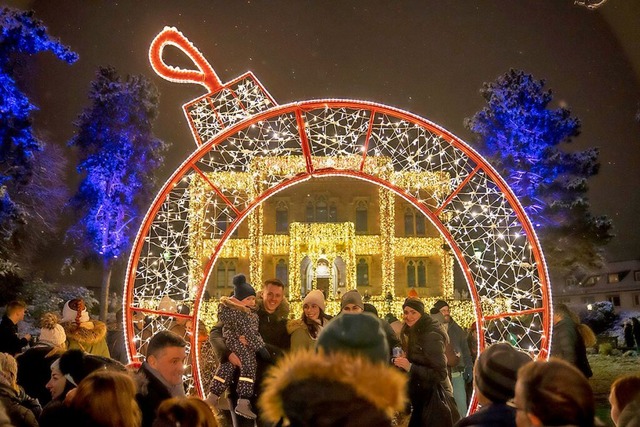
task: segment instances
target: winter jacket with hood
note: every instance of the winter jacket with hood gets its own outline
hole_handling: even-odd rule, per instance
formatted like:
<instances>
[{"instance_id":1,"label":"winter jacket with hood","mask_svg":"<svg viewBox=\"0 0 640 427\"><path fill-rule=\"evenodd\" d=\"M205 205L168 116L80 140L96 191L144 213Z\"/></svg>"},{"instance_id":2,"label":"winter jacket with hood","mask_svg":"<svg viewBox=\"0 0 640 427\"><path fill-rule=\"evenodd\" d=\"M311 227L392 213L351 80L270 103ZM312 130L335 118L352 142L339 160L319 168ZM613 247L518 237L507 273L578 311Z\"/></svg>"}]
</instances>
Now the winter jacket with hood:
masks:
<instances>
[{"instance_id":1,"label":"winter jacket with hood","mask_svg":"<svg viewBox=\"0 0 640 427\"><path fill-rule=\"evenodd\" d=\"M17 391L5 383L0 383L0 400L3 404L12 423L16 427L38 427L37 418L40 414L41 408L38 401L26 395L23 390Z\"/></svg>"},{"instance_id":2,"label":"winter jacket with hood","mask_svg":"<svg viewBox=\"0 0 640 427\"><path fill-rule=\"evenodd\" d=\"M586 354L586 348L583 339L579 332L576 323L569 317L564 318L554 325L552 337L552 356L558 357L574 365L589 379L593 374Z\"/></svg>"},{"instance_id":3,"label":"winter jacket with hood","mask_svg":"<svg viewBox=\"0 0 640 427\"><path fill-rule=\"evenodd\" d=\"M287 326L287 331L291 336L291 350L294 351L302 349L313 349L315 346L317 337L312 337L307 326L302 319L293 319L288 321ZM318 322L318 335L328 321L327 319L322 319L322 324Z\"/></svg>"},{"instance_id":4,"label":"winter jacket with hood","mask_svg":"<svg viewBox=\"0 0 640 427\"><path fill-rule=\"evenodd\" d=\"M453 400L452 392L447 370L447 360L445 354L445 345L448 340L448 336L439 323L431 319L430 315L422 315L414 325L409 327L405 324L401 332L401 336L408 360L412 363L408 373L409 377L409 396L412 406L412 412L409 427L426 425L449 427L460 418L454 404L449 418L433 413L432 409L434 404L438 398L437 388L442 389Z\"/></svg>"},{"instance_id":5,"label":"winter jacket with hood","mask_svg":"<svg viewBox=\"0 0 640 427\"><path fill-rule=\"evenodd\" d=\"M247 342L246 346L248 350L255 352L266 345L259 333L259 319L256 313L250 308L240 304L235 299L226 297L221 297L218 311L218 317L223 324L223 337L228 346L229 340L239 341L239 336L244 336Z\"/></svg>"},{"instance_id":6,"label":"winter jacket with hood","mask_svg":"<svg viewBox=\"0 0 640 427\"><path fill-rule=\"evenodd\" d=\"M65 331L67 338L67 349L78 349L91 354L106 357L110 357L110 353L106 341L107 326L102 321L92 320L88 322L83 322L79 324L75 322L69 322L61 323Z\"/></svg>"},{"instance_id":7,"label":"winter jacket with hood","mask_svg":"<svg viewBox=\"0 0 640 427\"><path fill-rule=\"evenodd\" d=\"M259 320L259 331L271 355L273 360L281 356L290 349L290 336L287 330L287 322L290 311L290 307L288 301L283 298L282 302L273 313L268 313L264 307L264 302L260 292L258 295L256 301L257 312Z\"/></svg>"},{"instance_id":8,"label":"winter jacket with hood","mask_svg":"<svg viewBox=\"0 0 640 427\"><path fill-rule=\"evenodd\" d=\"M168 387L149 370L148 365L143 363L135 377L138 392L136 395L136 400L142 413L142 427L151 427L156 416L156 412L158 408L163 401L173 397Z\"/></svg>"},{"instance_id":9,"label":"winter jacket with hood","mask_svg":"<svg viewBox=\"0 0 640 427\"><path fill-rule=\"evenodd\" d=\"M259 405L263 418L271 423L284 422L293 427L354 427L358 426L377 427L388 427L392 425L392 419L395 413L404 409L406 402L405 392L406 378L399 370L392 366L373 362L365 357L339 352L329 354L317 353L313 350L303 350L288 354L267 374L264 383L264 390L259 399Z\"/></svg>"}]
</instances>

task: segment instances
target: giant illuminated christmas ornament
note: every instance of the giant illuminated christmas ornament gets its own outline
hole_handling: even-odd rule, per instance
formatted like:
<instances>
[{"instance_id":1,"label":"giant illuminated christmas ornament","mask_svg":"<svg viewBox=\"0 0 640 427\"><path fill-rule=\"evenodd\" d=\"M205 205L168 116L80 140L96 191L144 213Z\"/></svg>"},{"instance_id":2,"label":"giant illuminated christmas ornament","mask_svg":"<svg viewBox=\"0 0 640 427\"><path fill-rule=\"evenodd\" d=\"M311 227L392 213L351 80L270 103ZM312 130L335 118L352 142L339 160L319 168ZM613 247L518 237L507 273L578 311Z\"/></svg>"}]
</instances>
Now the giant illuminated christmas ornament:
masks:
<instances>
[{"instance_id":1,"label":"giant illuminated christmas ornament","mask_svg":"<svg viewBox=\"0 0 640 427\"><path fill-rule=\"evenodd\" d=\"M452 271L445 259L458 260L469 288L479 329L480 347L504 340L538 357L547 358L550 340L550 292L544 258L532 226L511 190L486 161L463 141L429 121L405 111L370 102L331 99L304 101L279 106L250 71L224 85L199 51L175 28L165 28L153 41L149 53L152 66L159 75L174 82L203 84L209 93L182 106L198 147L176 170L154 200L137 235L127 269L125 315L129 359L140 360L149 338L157 331L170 327L172 318L185 318L200 326L199 320L215 318L215 302L203 302L204 291L214 264L229 253L243 253L250 260L249 280L256 285L262 282L264 253L289 253L289 299L295 302L301 298L300 253L309 254L307 262L320 264L325 257L339 257L345 264L345 288L356 288L355 253L380 251L382 270L382 293L370 297L378 307L397 313L403 297L396 297L394 282L394 257L399 253L423 252L443 255L443 270ZM291 223L289 236L263 234L263 203L278 193L302 183L333 177L368 183L379 190L380 235L356 237L352 223ZM438 231L442 240L417 241L396 236L392 214L396 197L403 199L422 213ZM207 358L202 356L197 332L190 335L188 382L201 396L211 373ZM163 60L163 49L170 44L179 49L195 63L197 71L171 67ZM247 239L231 238L244 221L249 230ZM453 282L444 281L442 297L453 296ZM336 295L328 295L329 303L335 303ZM188 306L189 310L176 310L176 305Z\"/></svg>"}]
</instances>

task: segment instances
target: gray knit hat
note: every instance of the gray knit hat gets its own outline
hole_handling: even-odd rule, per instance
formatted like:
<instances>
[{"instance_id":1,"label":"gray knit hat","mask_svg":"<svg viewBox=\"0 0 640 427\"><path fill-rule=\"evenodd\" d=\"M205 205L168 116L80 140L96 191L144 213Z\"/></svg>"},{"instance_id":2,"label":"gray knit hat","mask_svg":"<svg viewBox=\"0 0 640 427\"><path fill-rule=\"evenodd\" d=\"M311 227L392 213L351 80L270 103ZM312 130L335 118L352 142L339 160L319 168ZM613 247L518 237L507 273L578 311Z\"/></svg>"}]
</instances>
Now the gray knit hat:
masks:
<instances>
[{"instance_id":1,"label":"gray knit hat","mask_svg":"<svg viewBox=\"0 0 640 427\"><path fill-rule=\"evenodd\" d=\"M339 352L344 352L363 356L374 362L379 362L388 363L389 353L389 349L385 333L380 320L370 313L356 313L354 314L342 314L337 316L325 326L317 338L316 348L321 349L328 353Z\"/></svg>"},{"instance_id":2,"label":"gray knit hat","mask_svg":"<svg viewBox=\"0 0 640 427\"><path fill-rule=\"evenodd\" d=\"M476 386L483 395L493 402L503 403L513 398L515 394L515 387L519 368L532 361L531 357L527 354L516 349L508 343L496 343L485 349L478 357L475 367L475 376Z\"/></svg>"},{"instance_id":3,"label":"gray knit hat","mask_svg":"<svg viewBox=\"0 0 640 427\"><path fill-rule=\"evenodd\" d=\"M363 302L362 297L358 291L354 289L355 290L350 290L343 294L341 301L341 311L347 304L353 304L359 307L364 311L364 306Z\"/></svg>"}]
</instances>

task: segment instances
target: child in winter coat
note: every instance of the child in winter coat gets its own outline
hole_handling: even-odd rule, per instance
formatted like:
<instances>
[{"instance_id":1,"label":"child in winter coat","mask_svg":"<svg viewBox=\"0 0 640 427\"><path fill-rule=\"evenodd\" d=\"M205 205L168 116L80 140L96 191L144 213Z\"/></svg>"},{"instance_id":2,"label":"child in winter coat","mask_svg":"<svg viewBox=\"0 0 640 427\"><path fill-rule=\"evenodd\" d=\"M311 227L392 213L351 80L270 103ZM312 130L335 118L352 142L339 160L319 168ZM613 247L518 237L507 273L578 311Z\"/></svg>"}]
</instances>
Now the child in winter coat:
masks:
<instances>
[{"instance_id":1,"label":"child in winter coat","mask_svg":"<svg viewBox=\"0 0 640 427\"><path fill-rule=\"evenodd\" d=\"M256 371L256 352L260 352L263 359L270 360L270 355L258 330L259 321L255 308L256 291L247 281L244 275L240 274L233 278L234 292L232 297L222 297L218 310L218 318L223 324L223 336L226 346L237 355L241 363L239 381L237 387L237 391L239 398L235 409L235 413L249 419L255 419L256 415L252 410L249 399L253 396ZM218 409L227 409L228 403L220 398L232 379L235 367L230 361L221 363L216 371L210 393L207 399L208 403Z\"/></svg>"}]
</instances>

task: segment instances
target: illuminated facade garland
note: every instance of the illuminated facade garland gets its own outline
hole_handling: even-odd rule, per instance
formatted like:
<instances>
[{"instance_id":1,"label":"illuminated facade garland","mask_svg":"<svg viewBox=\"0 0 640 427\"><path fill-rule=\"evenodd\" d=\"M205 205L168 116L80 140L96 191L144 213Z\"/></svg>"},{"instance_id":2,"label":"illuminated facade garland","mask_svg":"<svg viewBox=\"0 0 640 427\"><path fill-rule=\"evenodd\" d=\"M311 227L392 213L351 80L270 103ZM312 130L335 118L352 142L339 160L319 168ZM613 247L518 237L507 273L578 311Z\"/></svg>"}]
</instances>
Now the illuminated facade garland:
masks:
<instances>
[{"instance_id":1,"label":"illuminated facade garland","mask_svg":"<svg viewBox=\"0 0 640 427\"><path fill-rule=\"evenodd\" d=\"M264 234L265 210L261 203L248 217L249 239L230 238L218 253L220 258L249 258L250 279L252 283L261 283L264 279L263 268L265 256L287 255L291 269L289 298L293 301L301 299L301 272L298 267L305 256L309 261L314 272L320 260L326 260L331 266L338 257L345 262L346 269L345 284L347 289L356 289L355 269L356 265L356 255L381 255L382 294L396 297L395 262L398 257L435 257L440 259L442 272L440 276L443 297L449 298L453 297L453 261L450 255L442 249L444 242L443 238L414 237L408 238L395 236L395 223L396 215L394 193L380 186L378 193L380 235L356 235L352 223L304 224L292 223L289 236ZM299 156L253 159L246 172L214 172L204 173L191 181L189 190L191 195L189 218L189 224L192 258L205 261L219 243L220 239L211 239L206 230L214 228L221 217L213 213L217 211L217 201L211 201L211 194L207 189L212 185L235 198L251 199L253 194L260 194L264 183L270 174L293 175L304 165L304 159ZM409 186L429 198L445 194L449 187L446 174L423 172L389 172L390 158L378 157L374 167L378 175L391 177L393 184ZM325 167L354 168L360 160L353 156L335 159L317 156L313 160ZM190 280L193 288L201 281L202 270L198 269ZM336 289L332 276L329 282L329 289ZM326 297L332 299L337 296L331 291ZM316 276L312 280L312 288L316 288Z\"/></svg>"}]
</instances>

